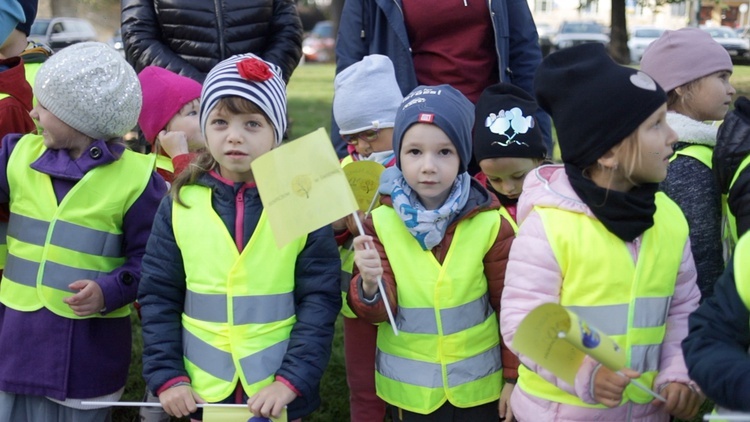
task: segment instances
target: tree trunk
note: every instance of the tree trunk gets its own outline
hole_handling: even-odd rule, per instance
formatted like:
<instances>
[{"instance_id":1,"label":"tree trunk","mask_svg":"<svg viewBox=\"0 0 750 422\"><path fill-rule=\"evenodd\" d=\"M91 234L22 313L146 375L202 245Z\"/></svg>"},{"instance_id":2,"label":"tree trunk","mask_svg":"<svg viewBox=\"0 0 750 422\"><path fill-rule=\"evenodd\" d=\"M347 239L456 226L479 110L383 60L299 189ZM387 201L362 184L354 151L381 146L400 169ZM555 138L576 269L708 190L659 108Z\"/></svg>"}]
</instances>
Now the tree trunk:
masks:
<instances>
[{"instance_id":1,"label":"tree trunk","mask_svg":"<svg viewBox=\"0 0 750 422\"><path fill-rule=\"evenodd\" d=\"M61 17L75 17L79 16L78 9L79 0L55 0L50 2L51 6L52 16Z\"/></svg>"},{"instance_id":2,"label":"tree trunk","mask_svg":"<svg viewBox=\"0 0 750 422\"><path fill-rule=\"evenodd\" d=\"M612 0L611 11L611 24L610 45L609 50L611 55L615 61L621 64L630 64L630 56L627 44L628 35L626 25L625 0Z\"/></svg>"}]
</instances>

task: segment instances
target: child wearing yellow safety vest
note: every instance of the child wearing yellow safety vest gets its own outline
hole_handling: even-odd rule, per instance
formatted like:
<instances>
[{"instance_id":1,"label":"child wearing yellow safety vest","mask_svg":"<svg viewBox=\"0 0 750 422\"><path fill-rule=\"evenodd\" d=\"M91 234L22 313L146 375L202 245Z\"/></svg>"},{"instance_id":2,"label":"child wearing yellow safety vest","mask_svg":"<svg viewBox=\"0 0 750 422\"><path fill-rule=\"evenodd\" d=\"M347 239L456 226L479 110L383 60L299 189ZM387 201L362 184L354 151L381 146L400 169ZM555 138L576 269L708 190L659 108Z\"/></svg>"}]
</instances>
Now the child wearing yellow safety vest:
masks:
<instances>
[{"instance_id":1,"label":"child wearing yellow safety vest","mask_svg":"<svg viewBox=\"0 0 750 422\"><path fill-rule=\"evenodd\" d=\"M286 92L279 68L250 53L228 58L210 71L202 89L200 123L208 148L174 182L170 196L164 199L158 211L144 259L143 280L139 289L144 341L143 372L149 389L158 396L167 414L198 419L196 403L246 403L255 415L278 417L287 405L289 421L309 414L319 406L319 383L330 355L336 317L342 304L339 285L340 261L330 225L299 238L280 249L276 245L250 166L254 159L280 145L286 126Z\"/></svg>"},{"instance_id":2,"label":"child wearing yellow safety vest","mask_svg":"<svg viewBox=\"0 0 750 422\"><path fill-rule=\"evenodd\" d=\"M519 421L575 421L670 421L670 415L682 419L692 419L703 399L688 376L679 344L687 334L687 316L698 306L699 296L685 218L675 203L658 190L658 185L665 177L677 136L666 122L667 96L651 77L638 70L616 64L601 44L587 44L555 52L543 60L535 79L537 103L553 117L564 165L541 166L526 177L518 212L521 224L510 254L500 316L502 336L511 347L520 322L532 310L545 303L560 303L615 341L627 356L626 368L616 373L586 355L572 386L523 355L510 405ZM667 399L663 403L628 382L634 378Z\"/></svg>"},{"instance_id":3,"label":"child wearing yellow safety vest","mask_svg":"<svg viewBox=\"0 0 750 422\"><path fill-rule=\"evenodd\" d=\"M473 153L476 161L482 171L475 176L486 188L498 198L502 205L501 212L510 222L516 223L517 203L523 189L523 182L526 175L545 161L546 151L540 127L535 117L539 108L532 96L525 91L511 84L499 83L487 88L483 91L476 105L473 139Z\"/></svg>"},{"instance_id":4,"label":"child wearing yellow safety vest","mask_svg":"<svg viewBox=\"0 0 750 422\"><path fill-rule=\"evenodd\" d=\"M0 203L10 205L7 263L0 287L0 421L106 421L111 417L108 405L83 406L82 401L109 402L120 400L126 383L131 356L131 328L130 305L135 299L141 274L141 261L158 205L167 190L162 178L154 173L148 157L128 150L116 140L135 125L141 105L141 90L135 72L119 53L103 43L87 42L67 47L49 58L39 69L34 90L39 102L30 113L43 127L42 134L8 135L3 139L0 155Z\"/></svg>"},{"instance_id":5,"label":"child wearing yellow safety vest","mask_svg":"<svg viewBox=\"0 0 750 422\"><path fill-rule=\"evenodd\" d=\"M201 84L189 78L156 66L147 66L138 75L143 91L143 106L138 120L138 124L146 141L150 144L157 171L168 183L172 183L175 177L185 170L198 151L205 148L205 140L200 128L199 119Z\"/></svg>"},{"instance_id":6,"label":"child wearing yellow safety vest","mask_svg":"<svg viewBox=\"0 0 750 422\"><path fill-rule=\"evenodd\" d=\"M747 353L750 349L750 235L744 234L740 238L725 271L716 283L714 295L703 302L697 310L689 317L689 334L683 342L683 351L690 375L708 397L716 403L718 413L742 412L747 417L750 412L750 401L747 396L750 389L750 357Z\"/></svg>"},{"instance_id":7,"label":"child wearing yellow safety vest","mask_svg":"<svg viewBox=\"0 0 750 422\"><path fill-rule=\"evenodd\" d=\"M722 238L722 195L712 170L712 154L717 141L717 121L724 119L736 91L729 82L734 67L729 54L707 31L697 28L685 28L674 31L667 30L645 50L641 63L641 70L651 76L667 93L667 122L677 133L679 140L674 146L675 154L671 159L666 179L660 184L660 189L681 208L688 223L690 241L698 277L697 282L703 299L711 296L714 284L724 269Z\"/></svg>"},{"instance_id":8,"label":"child wearing yellow safety vest","mask_svg":"<svg viewBox=\"0 0 750 422\"><path fill-rule=\"evenodd\" d=\"M393 64L386 55L369 55L337 74L334 80L333 116L350 154L341 160L342 167L356 161L374 161L388 168L395 164L396 159L392 149L393 126L397 110L403 97L396 81ZM342 308L344 335L344 349L347 383L349 388L350 420L355 421L383 421L386 411L385 402L376 395L374 374L377 326L356 317L344 300ZM346 297L351 279L354 260L354 253L351 247L354 234L358 233L353 217L349 216L333 223L342 263L341 280L342 296ZM361 218L365 215L360 211Z\"/></svg>"},{"instance_id":9,"label":"child wearing yellow safety vest","mask_svg":"<svg viewBox=\"0 0 750 422\"><path fill-rule=\"evenodd\" d=\"M750 229L750 172L748 168L750 164L750 99L744 96L739 96L734 104L734 109L728 112L717 133L717 141L713 155L713 172L717 179L722 194L726 196L726 202L725 215L726 221L724 237L731 239L730 245L736 244L737 240Z\"/></svg>"},{"instance_id":10,"label":"child wearing yellow safety vest","mask_svg":"<svg viewBox=\"0 0 750 422\"><path fill-rule=\"evenodd\" d=\"M377 341L375 382L378 396L393 406L393 419L400 421L498 421L500 409L508 417L507 401L513 386L503 382L503 377L516 378L517 360L500 341L497 313L504 280L505 266L514 231L509 222L500 216L498 200L467 173L467 166L471 157L471 133L474 117L473 105L458 91L447 85L417 87L404 98L396 116L392 148L397 155L397 165L384 171L379 189L382 203L365 222L365 234L355 238L355 272L347 299L358 316L371 323L379 323ZM383 295L385 294L395 317L395 327L388 322ZM386 292L377 290L380 277Z\"/></svg>"}]
</instances>

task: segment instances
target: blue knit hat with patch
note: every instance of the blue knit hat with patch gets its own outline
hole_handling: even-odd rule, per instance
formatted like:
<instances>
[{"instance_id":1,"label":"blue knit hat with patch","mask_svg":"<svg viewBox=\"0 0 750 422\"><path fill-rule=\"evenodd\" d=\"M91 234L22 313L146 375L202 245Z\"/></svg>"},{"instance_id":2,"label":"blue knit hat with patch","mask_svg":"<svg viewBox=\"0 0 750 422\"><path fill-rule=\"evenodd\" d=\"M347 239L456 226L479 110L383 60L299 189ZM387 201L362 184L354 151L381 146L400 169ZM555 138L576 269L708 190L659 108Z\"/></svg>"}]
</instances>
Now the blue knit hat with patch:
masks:
<instances>
[{"instance_id":1,"label":"blue knit hat with patch","mask_svg":"<svg viewBox=\"0 0 750 422\"><path fill-rule=\"evenodd\" d=\"M453 87L444 84L437 86L418 86L403 99L396 115L393 138L393 150L397 157L396 166L400 168L400 151L403 137L405 133L413 124L422 123L433 124L442 129L455 146L460 159L459 174L467 171L467 166L471 158L472 142L472 130L474 122L474 106L466 97Z\"/></svg>"}]
</instances>

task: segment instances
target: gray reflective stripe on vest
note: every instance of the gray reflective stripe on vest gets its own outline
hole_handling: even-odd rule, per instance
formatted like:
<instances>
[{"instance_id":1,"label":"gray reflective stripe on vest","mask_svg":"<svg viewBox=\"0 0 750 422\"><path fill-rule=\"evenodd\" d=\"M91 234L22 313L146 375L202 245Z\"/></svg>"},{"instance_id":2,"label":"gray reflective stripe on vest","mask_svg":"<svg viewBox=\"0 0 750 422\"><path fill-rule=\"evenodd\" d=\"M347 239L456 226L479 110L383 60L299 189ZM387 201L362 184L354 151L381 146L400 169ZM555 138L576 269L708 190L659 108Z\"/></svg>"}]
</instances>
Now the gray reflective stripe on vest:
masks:
<instances>
[{"instance_id":1,"label":"gray reflective stripe on vest","mask_svg":"<svg viewBox=\"0 0 750 422\"><path fill-rule=\"evenodd\" d=\"M202 370L217 378L229 382L233 381L235 373L235 369L231 354L218 349L205 342L184 328L182 337L183 343L183 353L188 360Z\"/></svg>"},{"instance_id":2,"label":"gray reflective stripe on vest","mask_svg":"<svg viewBox=\"0 0 750 422\"><path fill-rule=\"evenodd\" d=\"M233 297L234 321L234 325L251 324L262 324L286 320L295 314L294 298L292 292L286 293L257 296L241 296Z\"/></svg>"},{"instance_id":3,"label":"gray reflective stripe on vest","mask_svg":"<svg viewBox=\"0 0 750 422\"><path fill-rule=\"evenodd\" d=\"M348 293L349 288L352 277L352 273L342 270L341 269L341 273L340 288L343 293Z\"/></svg>"},{"instance_id":4,"label":"gray reflective stripe on vest","mask_svg":"<svg viewBox=\"0 0 750 422\"><path fill-rule=\"evenodd\" d=\"M258 296L241 296L233 298L234 320L234 325L251 324L249 323L259 324L282 321L291 317L295 314L293 293L287 293ZM188 290L185 299L185 314L192 318L208 322L227 323L228 310L225 294L204 294Z\"/></svg>"},{"instance_id":5,"label":"gray reflective stripe on vest","mask_svg":"<svg viewBox=\"0 0 750 422\"><path fill-rule=\"evenodd\" d=\"M448 335L463 331L482 323L493 314L487 295L481 297L468 303L455 307L440 310L440 314L443 331L443 335ZM438 330L434 308L408 308L399 306L396 321L397 328L401 331L419 334L438 334Z\"/></svg>"},{"instance_id":6,"label":"gray reflective stripe on vest","mask_svg":"<svg viewBox=\"0 0 750 422\"><path fill-rule=\"evenodd\" d=\"M378 349L376 359L376 370L385 377L399 382L429 388L439 388L443 387L441 365L436 363L430 363L392 355ZM446 366L449 387L453 387L481 379L502 369L500 346L498 346L476 356L452 363Z\"/></svg>"},{"instance_id":7,"label":"gray reflective stripe on vest","mask_svg":"<svg viewBox=\"0 0 750 422\"><path fill-rule=\"evenodd\" d=\"M287 350L289 340L286 339L269 347L247 357L240 359L240 365L248 383L253 384L274 375L280 367Z\"/></svg>"},{"instance_id":8,"label":"gray reflective stripe on vest","mask_svg":"<svg viewBox=\"0 0 750 422\"><path fill-rule=\"evenodd\" d=\"M55 225L51 236L50 243L68 249L93 255L108 257L119 257L123 256L122 249L123 236L89 228L63 221L58 220Z\"/></svg>"},{"instance_id":9,"label":"gray reflective stripe on vest","mask_svg":"<svg viewBox=\"0 0 750 422\"><path fill-rule=\"evenodd\" d=\"M631 347L631 368L639 372L658 371L661 353L661 344L655 344L653 345L635 345Z\"/></svg>"},{"instance_id":10,"label":"gray reflective stripe on vest","mask_svg":"<svg viewBox=\"0 0 750 422\"><path fill-rule=\"evenodd\" d=\"M671 299L671 297L644 297L642 298L637 298L635 304L635 313L633 323L633 327L638 328L647 328L665 325Z\"/></svg>"},{"instance_id":11,"label":"gray reflective stripe on vest","mask_svg":"<svg viewBox=\"0 0 750 422\"><path fill-rule=\"evenodd\" d=\"M59 246L76 251L99 256L112 257L122 257L122 236L85 227L62 221L57 221L50 240L51 244ZM9 221L8 235L25 243L41 246L45 245L46 238L49 227L49 222L11 213Z\"/></svg>"},{"instance_id":12,"label":"gray reflective stripe on vest","mask_svg":"<svg viewBox=\"0 0 750 422\"><path fill-rule=\"evenodd\" d=\"M107 274L99 271L76 268L67 266L49 261L46 261L44 268L44 272L42 278L42 284L45 286L68 292L72 290L67 286L75 281L85 279L96 280Z\"/></svg>"},{"instance_id":13,"label":"gray reflective stripe on vest","mask_svg":"<svg viewBox=\"0 0 750 422\"><path fill-rule=\"evenodd\" d=\"M565 306L571 311L577 314L580 318L608 335L627 335L629 304L619 304L617 305L593 306ZM633 328L643 328L658 327L665 324L671 298L665 297L644 297L635 299L635 304Z\"/></svg>"},{"instance_id":14,"label":"gray reflective stripe on vest","mask_svg":"<svg viewBox=\"0 0 750 422\"><path fill-rule=\"evenodd\" d=\"M501 354L500 347L498 346L484 352L484 353L447 365L448 383L449 387L453 387L486 377L502 369Z\"/></svg>"},{"instance_id":15,"label":"gray reflective stripe on vest","mask_svg":"<svg viewBox=\"0 0 750 422\"><path fill-rule=\"evenodd\" d=\"M39 268L39 263L23 259L8 253L4 272L4 276L9 280L30 287L36 287L36 279Z\"/></svg>"},{"instance_id":16,"label":"gray reflective stripe on vest","mask_svg":"<svg viewBox=\"0 0 750 422\"><path fill-rule=\"evenodd\" d=\"M222 294L208 294L198 293L188 290L186 293L184 307L184 313L191 318L208 322L227 322L227 306L226 295Z\"/></svg>"},{"instance_id":17,"label":"gray reflective stripe on vest","mask_svg":"<svg viewBox=\"0 0 750 422\"><path fill-rule=\"evenodd\" d=\"M47 221L39 220L33 218L11 213L9 218L7 234L11 237L25 243L42 246L45 245L49 224Z\"/></svg>"}]
</instances>

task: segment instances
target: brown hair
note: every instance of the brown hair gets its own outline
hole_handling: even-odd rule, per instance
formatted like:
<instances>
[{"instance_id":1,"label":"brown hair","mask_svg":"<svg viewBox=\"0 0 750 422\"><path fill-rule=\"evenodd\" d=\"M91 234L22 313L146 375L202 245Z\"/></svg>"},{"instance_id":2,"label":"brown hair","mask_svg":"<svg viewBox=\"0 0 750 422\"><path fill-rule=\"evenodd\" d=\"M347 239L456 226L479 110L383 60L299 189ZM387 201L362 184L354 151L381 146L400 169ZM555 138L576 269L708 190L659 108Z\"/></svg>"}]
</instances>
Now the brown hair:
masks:
<instances>
[{"instance_id":1,"label":"brown hair","mask_svg":"<svg viewBox=\"0 0 750 422\"><path fill-rule=\"evenodd\" d=\"M667 95L667 106L668 110L673 110L679 106L680 106L684 109L690 109L686 103L686 99L691 99L693 94L692 93L693 89L699 84L701 80L705 78L705 76L682 85L668 92ZM682 89L683 93L682 95L677 92L678 88Z\"/></svg>"},{"instance_id":2,"label":"brown hair","mask_svg":"<svg viewBox=\"0 0 750 422\"><path fill-rule=\"evenodd\" d=\"M216 161L207 148L192 160L188 168L176 177L170 189L170 194L174 201L183 206L188 207L181 199L179 192L182 187L190 184L194 184L199 177L209 172L217 167ZM273 124L266 114L254 103L241 97L235 96L230 96L219 99L213 110L223 111L232 114L259 114L263 115L268 124L273 127Z\"/></svg>"}]
</instances>

